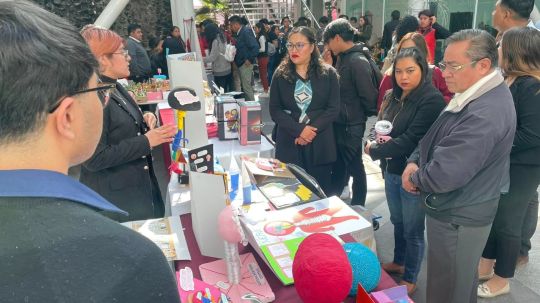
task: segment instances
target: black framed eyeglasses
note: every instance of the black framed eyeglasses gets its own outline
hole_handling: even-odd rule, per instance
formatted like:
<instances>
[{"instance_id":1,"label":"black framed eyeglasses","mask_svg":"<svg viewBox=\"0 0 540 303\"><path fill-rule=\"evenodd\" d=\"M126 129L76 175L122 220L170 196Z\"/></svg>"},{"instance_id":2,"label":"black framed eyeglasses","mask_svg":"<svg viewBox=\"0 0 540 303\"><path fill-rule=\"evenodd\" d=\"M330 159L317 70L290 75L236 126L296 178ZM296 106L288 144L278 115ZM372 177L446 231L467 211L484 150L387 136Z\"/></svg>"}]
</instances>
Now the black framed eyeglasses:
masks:
<instances>
[{"instance_id":1,"label":"black framed eyeglasses","mask_svg":"<svg viewBox=\"0 0 540 303\"><path fill-rule=\"evenodd\" d=\"M103 107L105 107L108 102L110 95L111 91L115 88L116 88L116 84L98 84L98 86L77 91L71 94L67 95L63 97L49 110L49 114L53 113L60 105L64 99L68 97L87 93L96 91L100 101L101 102Z\"/></svg>"}]
</instances>

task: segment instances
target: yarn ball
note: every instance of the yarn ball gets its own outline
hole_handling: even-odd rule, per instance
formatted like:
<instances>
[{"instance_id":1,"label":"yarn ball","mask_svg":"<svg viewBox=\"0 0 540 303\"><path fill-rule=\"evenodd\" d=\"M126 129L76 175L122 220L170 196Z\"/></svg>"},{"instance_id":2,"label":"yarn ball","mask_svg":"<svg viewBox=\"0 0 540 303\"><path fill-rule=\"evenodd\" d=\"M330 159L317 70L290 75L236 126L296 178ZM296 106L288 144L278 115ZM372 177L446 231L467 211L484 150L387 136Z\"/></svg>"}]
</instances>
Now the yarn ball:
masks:
<instances>
[{"instance_id":1,"label":"yarn ball","mask_svg":"<svg viewBox=\"0 0 540 303\"><path fill-rule=\"evenodd\" d=\"M295 287L300 298L307 303L339 303L344 301L350 290L353 281L352 274L352 269L345 252L343 248L337 240L328 234L320 233L316 233L308 236L302 241L294 258L292 270L295 283Z\"/></svg>"},{"instance_id":2,"label":"yarn ball","mask_svg":"<svg viewBox=\"0 0 540 303\"><path fill-rule=\"evenodd\" d=\"M240 232L238 229L240 227L236 223L233 218L234 214L230 205L228 205L221 211L218 217L218 230L220 235L225 241L233 243L239 243L242 239Z\"/></svg>"},{"instance_id":3,"label":"yarn ball","mask_svg":"<svg viewBox=\"0 0 540 303\"><path fill-rule=\"evenodd\" d=\"M381 269L379 261L376 255L366 246L360 243L345 243L343 247L347 255L351 265L353 273L353 280L352 287L350 290L350 295L357 295L358 285L360 283L365 290L369 292L376 288L379 283L381 275Z\"/></svg>"}]
</instances>

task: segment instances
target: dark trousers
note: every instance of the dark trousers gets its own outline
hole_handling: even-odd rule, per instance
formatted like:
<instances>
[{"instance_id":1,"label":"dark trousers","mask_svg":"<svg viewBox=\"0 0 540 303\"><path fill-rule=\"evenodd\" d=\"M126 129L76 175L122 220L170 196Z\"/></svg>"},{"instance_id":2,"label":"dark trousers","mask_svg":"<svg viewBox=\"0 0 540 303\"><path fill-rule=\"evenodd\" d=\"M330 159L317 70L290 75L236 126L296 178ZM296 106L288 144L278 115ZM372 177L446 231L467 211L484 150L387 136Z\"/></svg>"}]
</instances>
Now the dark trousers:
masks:
<instances>
[{"instance_id":1,"label":"dark trousers","mask_svg":"<svg viewBox=\"0 0 540 303\"><path fill-rule=\"evenodd\" d=\"M538 192L536 191L532 199L528 202L528 207L523 224L521 235L521 243L520 256L528 256L528 252L530 251L531 247L531 239L535 233L538 221L539 201Z\"/></svg>"},{"instance_id":2,"label":"dark trousers","mask_svg":"<svg viewBox=\"0 0 540 303\"><path fill-rule=\"evenodd\" d=\"M540 166L522 165L510 165L510 187L509 192L501 197L494 222L487 242L482 255L485 259L496 259L495 272L498 276L505 278L509 278L513 277L521 245L521 239L522 229L529 203L537 189L540 179Z\"/></svg>"},{"instance_id":3,"label":"dark trousers","mask_svg":"<svg viewBox=\"0 0 540 303\"><path fill-rule=\"evenodd\" d=\"M214 80L215 84L219 87L222 87L224 90L224 92L229 92L233 91L233 85L234 87L232 72L227 75L223 76L214 76Z\"/></svg>"},{"instance_id":4,"label":"dark trousers","mask_svg":"<svg viewBox=\"0 0 540 303\"><path fill-rule=\"evenodd\" d=\"M428 244L427 271L427 278L426 303L472 303L477 302L478 275L477 270L479 260L485 243L490 231L491 225L476 227L469 227L441 221L427 215L426 218L426 225Z\"/></svg>"},{"instance_id":5,"label":"dark trousers","mask_svg":"<svg viewBox=\"0 0 540 303\"><path fill-rule=\"evenodd\" d=\"M332 182L331 181L332 178L330 173L332 168L332 163L319 165L314 164L312 160L312 155L309 148L298 145L298 155L299 163L294 163L300 166L310 175L315 179L323 191L328 195L329 190L330 192Z\"/></svg>"},{"instance_id":6,"label":"dark trousers","mask_svg":"<svg viewBox=\"0 0 540 303\"><path fill-rule=\"evenodd\" d=\"M348 182L349 177L353 177L351 205L363 205L364 207L367 193L367 183L365 170L362 158L363 137L365 128L365 123L357 125L349 126L334 124L335 133L337 145L337 159L332 169L332 188L331 195L335 195L339 196Z\"/></svg>"}]
</instances>

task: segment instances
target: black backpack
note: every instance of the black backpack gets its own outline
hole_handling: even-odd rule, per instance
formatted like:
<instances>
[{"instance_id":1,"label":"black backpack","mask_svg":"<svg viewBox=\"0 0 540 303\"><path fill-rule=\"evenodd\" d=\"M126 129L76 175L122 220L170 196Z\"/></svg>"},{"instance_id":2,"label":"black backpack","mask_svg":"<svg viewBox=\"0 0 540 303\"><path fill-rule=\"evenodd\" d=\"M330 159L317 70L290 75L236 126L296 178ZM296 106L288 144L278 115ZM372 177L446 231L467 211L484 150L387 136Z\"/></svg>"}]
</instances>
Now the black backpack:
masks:
<instances>
[{"instance_id":1,"label":"black backpack","mask_svg":"<svg viewBox=\"0 0 540 303\"><path fill-rule=\"evenodd\" d=\"M379 68L374 60L371 55L368 48L364 46L362 50L362 52L368 61L370 65L372 72L372 82L374 86L378 89L379 89L383 76Z\"/></svg>"}]
</instances>

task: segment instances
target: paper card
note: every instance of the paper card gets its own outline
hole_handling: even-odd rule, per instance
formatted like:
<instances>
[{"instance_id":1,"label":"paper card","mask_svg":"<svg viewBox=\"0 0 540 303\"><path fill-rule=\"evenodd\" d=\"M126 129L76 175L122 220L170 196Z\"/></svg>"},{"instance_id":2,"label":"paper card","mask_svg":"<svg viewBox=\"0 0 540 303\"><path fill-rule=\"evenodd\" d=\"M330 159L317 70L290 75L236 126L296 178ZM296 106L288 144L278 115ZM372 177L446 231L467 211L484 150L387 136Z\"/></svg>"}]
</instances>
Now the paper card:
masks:
<instances>
[{"instance_id":1,"label":"paper card","mask_svg":"<svg viewBox=\"0 0 540 303\"><path fill-rule=\"evenodd\" d=\"M209 144L198 148L192 149L188 151L188 155L190 166L191 171L202 173L207 173L211 174L214 173L214 159L213 144Z\"/></svg>"},{"instance_id":2,"label":"paper card","mask_svg":"<svg viewBox=\"0 0 540 303\"><path fill-rule=\"evenodd\" d=\"M276 259L277 262L282 268L291 267L293 263L293 260L288 256L284 256L286 257Z\"/></svg>"},{"instance_id":3,"label":"paper card","mask_svg":"<svg viewBox=\"0 0 540 303\"><path fill-rule=\"evenodd\" d=\"M191 260L186 240L184 234L182 225L178 216L170 217L158 219L153 219L127 222L121 223L121 224L138 232L152 241L162 250L168 261L179 260Z\"/></svg>"},{"instance_id":4,"label":"paper card","mask_svg":"<svg viewBox=\"0 0 540 303\"><path fill-rule=\"evenodd\" d=\"M269 244L268 249L272 255L272 256L277 257L287 255L287 256L291 253L283 243L277 243L279 244L270 245Z\"/></svg>"}]
</instances>

